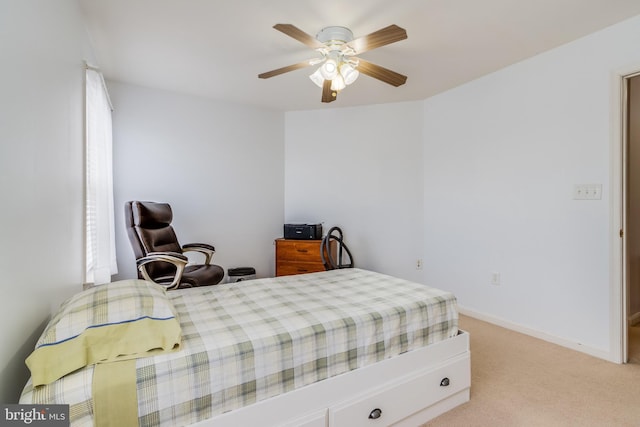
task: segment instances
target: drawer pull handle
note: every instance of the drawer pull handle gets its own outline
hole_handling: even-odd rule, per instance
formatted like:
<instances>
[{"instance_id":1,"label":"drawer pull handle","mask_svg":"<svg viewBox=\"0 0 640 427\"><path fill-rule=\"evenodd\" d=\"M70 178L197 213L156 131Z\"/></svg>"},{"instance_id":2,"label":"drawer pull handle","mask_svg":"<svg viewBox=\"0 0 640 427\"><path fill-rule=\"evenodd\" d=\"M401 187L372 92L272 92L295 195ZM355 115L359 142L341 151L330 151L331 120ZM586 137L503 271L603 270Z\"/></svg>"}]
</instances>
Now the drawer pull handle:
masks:
<instances>
[{"instance_id":1,"label":"drawer pull handle","mask_svg":"<svg viewBox=\"0 0 640 427\"><path fill-rule=\"evenodd\" d=\"M306 249L297 249L297 251L302 253L306 253L309 251Z\"/></svg>"},{"instance_id":2,"label":"drawer pull handle","mask_svg":"<svg viewBox=\"0 0 640 427\"><path fill-rule=\"evenodd\" d=\"M371 412L368 417L370 419L377 419L381 417L382 413L381 409L377 408L372 411Z\"/></svg>"},{"instance_id":3,"label":"drawer pull handle","mask_svg":"<svg viewBox=\"0 0 640 427\"><path fill-rule=\"evenodd\" d=\"M440 383L440 386L445 387L450 385L450 381L449 378L446 377L442 379Z\"/></svg>"}]
</instances>

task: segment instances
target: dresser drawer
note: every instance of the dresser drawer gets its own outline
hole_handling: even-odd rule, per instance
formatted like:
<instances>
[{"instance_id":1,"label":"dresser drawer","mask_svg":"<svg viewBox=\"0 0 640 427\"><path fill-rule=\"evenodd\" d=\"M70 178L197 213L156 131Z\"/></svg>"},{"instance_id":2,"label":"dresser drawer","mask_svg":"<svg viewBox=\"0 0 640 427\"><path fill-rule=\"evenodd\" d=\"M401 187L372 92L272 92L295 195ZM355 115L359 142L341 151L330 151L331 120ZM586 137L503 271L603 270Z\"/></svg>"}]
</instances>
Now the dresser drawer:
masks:
<instances>
[{"instance_id":1,"label":"dresser drawer","mask_svg":"<svg viewBox=\"0 0 640 427\"><path fill-rule=\"evenodd\" d=\"M320 263L322 262L320 254L321 241L285 240L279 240L276 244L276 257L278 261L290 261L311 262Z\"/></svg>"},{"instance_id":2,"label":"dresser drawer","mask_svg":"<svg viewBox=\"0 0 640 427\"><path fill-rule=\"evenodd\" d=\"M310 273L315 272L325 271L323 264L319 263L313 263L295 262L286 261L282 262L276 262L276 272L277 276L282 276L300 274Z\"/></svg>"}]
</instances>

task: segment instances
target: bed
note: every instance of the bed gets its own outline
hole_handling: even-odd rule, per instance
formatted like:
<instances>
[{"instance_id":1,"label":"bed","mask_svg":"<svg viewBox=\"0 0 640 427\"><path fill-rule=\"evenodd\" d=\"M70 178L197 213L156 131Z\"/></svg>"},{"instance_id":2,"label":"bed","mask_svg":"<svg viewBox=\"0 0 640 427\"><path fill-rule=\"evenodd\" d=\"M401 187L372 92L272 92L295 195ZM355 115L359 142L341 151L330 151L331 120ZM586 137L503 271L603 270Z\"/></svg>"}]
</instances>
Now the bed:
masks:
<instances>
[{"instance_id":1,"label":"bed","mask_svg":"<svg viewBox=\"0 0 640 427\"><path fill-rule=\"evenodd\" d=\"M470 378L469 336L459 329L455 297L449 292L374 272L355 268L300 275L252 280L209 287L169 291L140 280L122 281L85 290L64 303L46 328L27 362L32 374L21 395L20 404L70 404L71 426L112 425L169 426L355 426L394 425L417 426L469 400Z\"/></svg>"}]
</instances>

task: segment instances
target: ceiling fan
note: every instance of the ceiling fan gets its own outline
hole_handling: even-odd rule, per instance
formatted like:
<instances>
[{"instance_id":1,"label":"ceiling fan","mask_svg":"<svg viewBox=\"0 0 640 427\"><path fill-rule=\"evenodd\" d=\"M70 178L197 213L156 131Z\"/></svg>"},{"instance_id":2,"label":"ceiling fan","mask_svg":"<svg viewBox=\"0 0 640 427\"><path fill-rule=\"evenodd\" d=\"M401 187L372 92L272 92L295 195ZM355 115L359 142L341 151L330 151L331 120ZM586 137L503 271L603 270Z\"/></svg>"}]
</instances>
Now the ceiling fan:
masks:
<instances>
[{"instance_id":1,"label":"ceiling fan","mask_svg":"<svg viewBox=\"0 0 640 427\"><path fill-rule=\"evenodd\" d=\"M309 76L311 80L322 89L322 102L331 102L336 100L338 92L355 81L360 73L364 74L394 86L400 86L406 82L408 77L355 56L373 49L406 39L407 35L406 30L396 25L391 25L365 36L354 39L353 34L348 28L339 26L324 27L315 38L291 24L276 24L273 28L299 41L317 51L321 56L315 58L259 74L259 78L265 79L298 69L321 64L319 68Z\"/></svg>"}]
</instances>

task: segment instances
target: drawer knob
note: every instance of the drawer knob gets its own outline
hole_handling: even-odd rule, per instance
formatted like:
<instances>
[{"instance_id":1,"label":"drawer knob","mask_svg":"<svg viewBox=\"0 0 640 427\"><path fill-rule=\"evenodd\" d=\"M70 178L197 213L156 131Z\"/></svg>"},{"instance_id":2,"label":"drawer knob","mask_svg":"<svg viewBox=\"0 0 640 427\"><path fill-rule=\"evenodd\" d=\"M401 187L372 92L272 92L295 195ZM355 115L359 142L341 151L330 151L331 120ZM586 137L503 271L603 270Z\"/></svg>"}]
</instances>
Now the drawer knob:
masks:
<instances>
[{"instance_id":1,"label":"drawer knob","mask_svg":"<svg viewBox=\"0 0 640 427\"><path fill-rule=\"evenodd\" d=\"M442 379L440 383L440 386L445 387L450 385L450 381L449 378L446 377Z\"/></svg>"},{"instance_id":2,"label":"drawer knob","mask_svg":"<svg viewBox=\"0 0 640 427\"><path fill-rule=\"evenodd\" d=\"M382 413L381 409L377 408L370 412L368 419L377 419L381 417Z\"/></svg>"}]
</instances>

